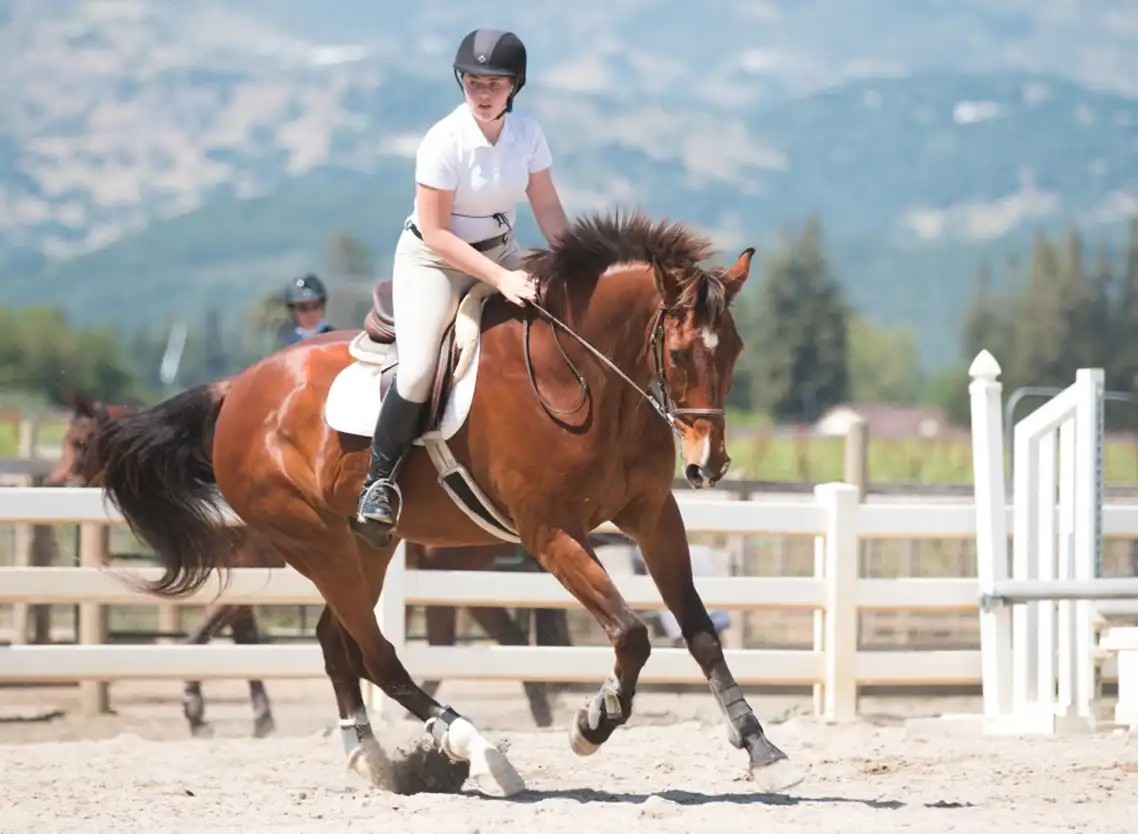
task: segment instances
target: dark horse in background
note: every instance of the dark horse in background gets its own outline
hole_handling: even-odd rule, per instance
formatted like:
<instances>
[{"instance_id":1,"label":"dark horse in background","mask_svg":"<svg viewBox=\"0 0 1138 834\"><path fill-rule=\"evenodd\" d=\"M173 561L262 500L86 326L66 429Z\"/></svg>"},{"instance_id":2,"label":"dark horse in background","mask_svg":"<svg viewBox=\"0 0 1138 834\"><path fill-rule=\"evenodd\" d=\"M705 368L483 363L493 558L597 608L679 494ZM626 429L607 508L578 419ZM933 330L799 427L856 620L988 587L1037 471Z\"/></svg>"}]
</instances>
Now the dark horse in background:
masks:
<instances>
[{"instance_id":1,"label":"dark horse in background","mask_svg":"<svg viewBox=\"0 0 1138 834\"><path fill-rule=\"evenodd\" d=\"M629 607L596 554L589 534L608 520L636 542L651 576L723 713L729 742L744 753L751 777L766 790L782 789L801 780L760 722L731 673L718 635L693 582L686 526L673 491L678 434L686 479L697 489L716 484L728 470L725 404L742 343L729 308L748 278L754 249L747 249L728 267L704 267L711 241L678 223L656 223L637 215L581 218L547 250L528 252L523 266L538 282L538 300L519 309L495 293L479 302L473 337L480 347L477 384L464 419L446 445L500 518L513 525L523 546L585 607L609 637L615 654L611 673L569 723L569 747L579 756L593 755L631 715L638 681L652 649L647 626ZM278 351L228 379L184 391L157 405L113 418L99 432L92 450L100 481L131 527L158 554L166 574L145 590L174 597L200 588L223 563L214 543L223 501L317 587L327 604L316 629L336 698L349 766L379 785L390 784L392 762L374 735L359 685L366 678L419 719L440 753L464 765L455 772L489 794L510 796L526 788L507 756L458 711L437 701L413 680L373 615L398 540L445 546L494 544L500 537L474 521L443 487L429 449L413 447L401 467L398 521L390 532L356 522L357 497L367 468L369 438L334 430L324 408L334 381L353 364L354 332L332 332ZM455 322L470 323L470 307ZM439 361L456 361L448 347Z\"/></svg>"},{"instance_id":2,"label":"dark horse in background","mask_svg":"<svg viewBox=\"0 0 1138 834\"><path fill-rule=\"evenodd\" d=\"M47 480L46 486L91 486L99 473L93 471L87 451L100 427L113 417L135 410L137 406L109 404L82 396L75 396L70 422L61 443L60 459ZM541 570L536 562L511 542L469 547L431 547L407 541L406 562L408 569L433 570L497 570L506 562L517 570ZM199 625L187 638L187 644L206 644L228 626L236 644L256 644L261 642L254 606L214 603L207 607ZM217 532L226 541L218 547L230 556L226 567L284 568L286 562L264 541L244 526L231 526ZM502 645L526 645L531 638L526 629L502 607L470 607L470 614L487 635ZM571 645L565 609L534 608L535 642L539 645ZM446 606L425 606L426 633L428 645L454 645L457 638L457 608ZM184 683L183 708L192 736L209 736L213 730L205 719L205 703L200 682L192 681ZM525 681L523 685L535 725L545 728L553 723L551 697L555 688L545 683ZM254 716L253 736L261 739L276 728L264 682L250 679L249 687ZM427 681L422 686L433 694L439 689L440 681Z\"/></svg>"}]
</instances>

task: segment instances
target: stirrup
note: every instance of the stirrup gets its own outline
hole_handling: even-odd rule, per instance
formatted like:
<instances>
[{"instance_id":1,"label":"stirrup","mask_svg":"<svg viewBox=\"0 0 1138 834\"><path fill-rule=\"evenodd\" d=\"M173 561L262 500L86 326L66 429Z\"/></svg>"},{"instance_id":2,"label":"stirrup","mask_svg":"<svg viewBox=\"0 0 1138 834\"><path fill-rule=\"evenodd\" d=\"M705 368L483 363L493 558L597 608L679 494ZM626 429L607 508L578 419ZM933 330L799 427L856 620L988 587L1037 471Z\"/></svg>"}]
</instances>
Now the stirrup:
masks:
<instances>
[{"instance_id":1,"label":"stirrup","mask_svg":"<svg viewBox=\"0 0 1138 834\"><path fill-rule=\"evenodd\" d=\"M401 489L393 479L381 478L375 481L364 490L359 499L357 510L357 521L362 524L382 525L392 527L396 526L401 515L403 500ZM390 523L376 519L369 518L363 515L363 506L372 495L379 489L389 490L398 497L398 507L392 510L393 519ZM390 509L390 500L388 504Z\"/></svg>"}]
</instances>

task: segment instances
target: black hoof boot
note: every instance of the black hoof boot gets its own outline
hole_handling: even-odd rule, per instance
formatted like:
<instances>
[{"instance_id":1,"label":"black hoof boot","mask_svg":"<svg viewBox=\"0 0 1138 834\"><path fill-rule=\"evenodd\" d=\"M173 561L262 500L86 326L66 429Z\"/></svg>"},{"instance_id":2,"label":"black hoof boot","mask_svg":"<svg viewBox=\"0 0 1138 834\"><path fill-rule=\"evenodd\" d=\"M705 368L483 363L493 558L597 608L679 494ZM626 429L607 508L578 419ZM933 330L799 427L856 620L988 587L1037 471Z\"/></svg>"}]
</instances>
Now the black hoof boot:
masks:
<instances>
[{"instance_id":1,"label":"black hoof boot","mask_svg":"<svg viewBox=\"0 0 1138 834\"><path fill-rule=\"evenodd\" d=\"M373 529L388 531L396 524L398 513L392 505L392 497L399 492L396 483L397 470L408 448L419 433L427 404L408 401L401 397L394 380L382 402L371 444L369 468L361 489L357 512L357 521Z\"/></svg>"}]
</instances>

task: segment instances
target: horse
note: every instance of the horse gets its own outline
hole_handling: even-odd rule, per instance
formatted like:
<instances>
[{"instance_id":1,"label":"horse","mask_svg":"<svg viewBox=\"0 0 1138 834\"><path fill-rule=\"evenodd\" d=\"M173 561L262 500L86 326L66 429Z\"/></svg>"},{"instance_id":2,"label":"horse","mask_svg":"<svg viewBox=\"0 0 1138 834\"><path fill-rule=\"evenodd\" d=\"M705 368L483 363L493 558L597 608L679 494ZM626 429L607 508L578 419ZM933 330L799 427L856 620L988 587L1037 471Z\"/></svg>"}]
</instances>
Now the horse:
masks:
<instances>
[{"instance_id":1,"label":"horse","mask_svg":"<svg viewBox=\"0 0 1138 834\"><path fill-rule=\"evenodd\" d=\"M518 307L479 283L464 298L439 353L444 385L436 385L429 419L396 475L399 508L393 529L378 529L355 518L378 401L398 370L396 360L367 366L366 352L398 352L398 323L392 321L389 346L375 328L324 334L275 352L228 379L192 387L149 408L112 418L93 446L106 492L135 532L159 554L165 574L142 587L171 598L196 590L223 566L209 540L227 505L317 587L326 603L316 630L336 697L348 767L380 787L391 783L393 763L376 738L360 693L359 680L368 679L423 723L425 740L484 795L514 796L527 786L505 753L452 706L439 703L415 683L373 616L389 562L400 540L439 545L484 545L513 535L593 617L611 640L615 661L608 677L568 723L569 747L577 756L591 756L630 718L638 680L652 649L647 627L625 602L591 545L589 533L608 521L636 542L655 584L722 711L729 744L746 755L749 776L765 790L784 790L803 779L766 731L729 669L719 638L694 584L684 520L673 491L678 436L685 478L695 490L714 486L728 471L725 403L743 344L730 308L748 278L755 248L746 248L729 266L706 266L712 241L683 223L620 212L580 216L547 247L523 252L523 267L535 280L536 299ZM333 403L329 395L347 389L351 395Z\"/></svg>"},{"instance_id":2,"label":"horse","mask_svg":"<svg viewBox=\"0 0 1138 834\"><path fill-rule=\"evenodd\" d=\"M79 394L72 398L71 417L61 442L60 459L46 480L46 486L91 486L99 474L92 469L87 451L100 427L113 417L139 407L135 405L108 403ZM508 560L524 571L537 563L508 543L463 547L429 547L413 542L406 542L406 567L421 570L495 570ZM216 603L209 605L198 627L185 639L188 644L204 645L229 626L235 644L256 644L261 642L254 606ZM286 565L278 553L246 526L229 526L217 532L225 540L220 549L230 556L226 567L280 568ZM489 607L471 607L469 612L481 628L501 645L525 645L531 636L505 609ZM537 645L571 645L565 610L540 608L534 611L535 636ZM428 645L454 645L457 637L457 607L427 606L425 616ZM183 689L183 710L192 737L211 737L213 728L205 719L205 704L200 681L185 682ZM254 714L253 737L262 739L272 733L276 726L266 688L261 680L249 680L250 699ZM525 681L523 686L535 725L544 728L552 725L551 687L544 683ZM423 683L424 690L434 694L441 684L436 680Z\"/></svg>"}]
</instances>

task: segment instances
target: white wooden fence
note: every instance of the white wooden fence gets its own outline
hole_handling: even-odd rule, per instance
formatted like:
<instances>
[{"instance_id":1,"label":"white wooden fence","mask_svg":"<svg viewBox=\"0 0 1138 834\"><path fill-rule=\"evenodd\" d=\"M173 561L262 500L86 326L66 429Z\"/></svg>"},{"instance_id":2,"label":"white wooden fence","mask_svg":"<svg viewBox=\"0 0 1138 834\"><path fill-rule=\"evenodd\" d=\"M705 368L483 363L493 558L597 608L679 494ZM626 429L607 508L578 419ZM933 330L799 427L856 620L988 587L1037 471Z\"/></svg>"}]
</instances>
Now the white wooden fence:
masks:
<instances>
[{"instance_id":1,"label":"white wooden fence","mask_svg":"<svg viewBox=\"0 0 1138 834\"><path fill-rule=\"evenodd\" d=\"M816 711L835 721L855 717L858 685L976 684L981 678L979 650L865 651L858 649L858 611L870 610L977 611L978 586L976 578L860 578L858 542L862 538L973 538L976 534L976 507L969 503L858 502L857 487L833 482L817 487L813 500L724 502L680 494L679 503L689 531L744 535L804 535L816 537L816 576L697 578L697 586L708 608L815 610L815 646L807 650L728 649L726 657L741 684L814 684ZM609 647L485 646L433 647L405 642L405 605L572 606L577 604L552 577L544 574L423 571L405 570L400 552L392 564L377 611L381 626L414 677L599 682L612 667ZM323 663L318 645L94 645L81 617L80 645L14 646L0 650L0 681L107 681L133 679L290 678L323 676ZM92 568L0 568L0 603L78 603L90 610L109 604L140 604L152 598L135 594L110 573ZM97 489L42 488L0 488L0 522L79 523L88 532L123 520ZM314 604L322 601L311 584L294 570L246 569L231 570L231 582L222 599L258 604ZM685 649L655 649L641 677L646 682L703 682L702 674ZM663 607L657 592L647 576L613 577L630 605L641 608ZM1106 536L1138 537L1138 506L1106 506L1102 526ZM182 601L199 605L217 599L217 583ZM140 569L138 574L155 577L157 569ZM1005 523L1013 509L1005 506Z\"/></svg>"}]
</instances>

